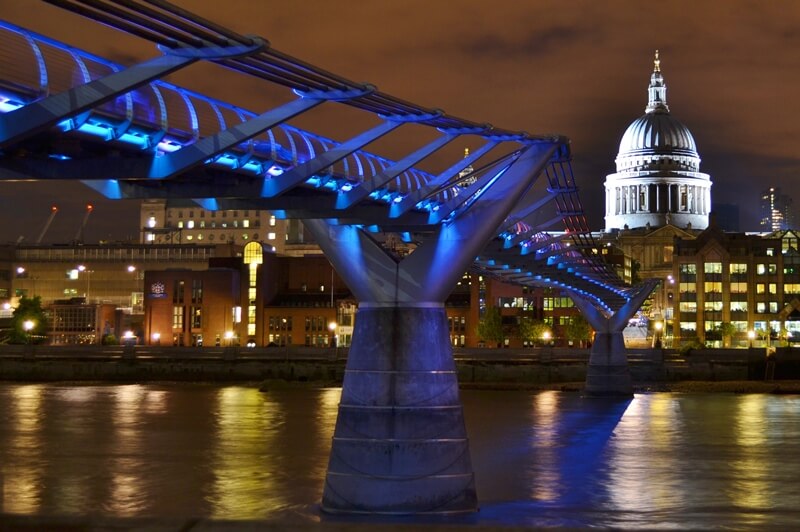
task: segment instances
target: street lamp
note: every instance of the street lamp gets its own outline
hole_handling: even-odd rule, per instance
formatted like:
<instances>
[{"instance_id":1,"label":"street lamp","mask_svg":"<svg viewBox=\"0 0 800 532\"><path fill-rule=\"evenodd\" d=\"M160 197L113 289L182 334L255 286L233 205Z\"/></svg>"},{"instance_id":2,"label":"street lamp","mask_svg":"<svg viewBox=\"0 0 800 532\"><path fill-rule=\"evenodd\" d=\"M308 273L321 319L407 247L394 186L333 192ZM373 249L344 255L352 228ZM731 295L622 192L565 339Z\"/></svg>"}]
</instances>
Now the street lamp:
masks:
<instances>
[{"instance_id":1,"label":"street lamp","mask_svg":"<svg viewBox=\"0 0 800 532\"><path fill-rule=\"evenodd\" d=\"M752 348L753 346L753 340L755 339L756 335L755 331L754 330L750 330L747 332L747 336L749 340L749 347Z\"/></svg>"},{"instance_id":2,"label":"street lamp","mask_svg":"<svg viewBox=\"0 0 800 532\"><path fill-rule=\"evenodd\" d=\"M151 336L152 342L156 344L156 345L160 345L160 341L161 335L159 332L153 332Z\"/></svg>"},{"instance_id":3,"label":"street lamp","mask_svg":"<svg viewBox=\"0 0 800 532\"><path fill-rule=\"evenodd\" d=\"M136 343L135 338L136 338L133 332L129 330L124 332L123 337L123 344L126 345L133 345Z\"/></svg>"},{"instance_id":4,"label":"street lamp","mask_svg":"<svg viewBox=\"0 0 800 532\"><path fill-rule=\"evenodd\" d=\"M552 334L549 330L547 330L543 332L542 337L543 340L546 346L550 341L551 340Z\"/></svg>"},{"instance_id":5,"label":"street lamp","mask_svg":"<svg viewBox=\"0 0 800 532\"><path fill-rule=\"evenodd\" d=\"M661 332L663 328L663 322L657 320L654 325L655 329L655 335L654 344L655 348L661 348Z\"/></svg>"},{"instance_id":6,"label":"street lamp","mask_svg":"<svg viewBox=\"0 0 800 532\"><path fill-rule=\"evenodd\" d=\"M86 299L86 304L90 303L89 302L90 296L90 282L91 274L94 270L88 270L86 266L81 264L77 266L77 270L82 273L86 273L87 283L85 299Z\"/></svg>"},{"instance_id":7,"label":"street lamp","mask_svg":"<svg viewBox=\"0 0 800 532\"><path fill-rule=\"evenodd\" d=\"M30 340L31 332L35 326L35 324L33 320L28 319L23 322L23 328L26 334L26 343L30 343Z\"/></svg>"},{"instance_id":8,"label":"street lamp","mask_svg":"<svg viewBox=\"0 0 800 532\"><path fill-rule=\"evenodd\" d=\"M338 325L335 321L328 323L328 328L331 334L330 345L332 347L336 347L338 343L336 340L336 330Z\"/></svg>"},{"instance_id":9,"label":"street lamp","mask_svg":"<svg viewBox=\"0 0 800 532\"><path fill-rule=\"evenodd\" d=\"M228 346L232 346L233 339L234 335L233 331L226 331L224 334L224 338L228 341Z\"/></svg>"}]
</instances>

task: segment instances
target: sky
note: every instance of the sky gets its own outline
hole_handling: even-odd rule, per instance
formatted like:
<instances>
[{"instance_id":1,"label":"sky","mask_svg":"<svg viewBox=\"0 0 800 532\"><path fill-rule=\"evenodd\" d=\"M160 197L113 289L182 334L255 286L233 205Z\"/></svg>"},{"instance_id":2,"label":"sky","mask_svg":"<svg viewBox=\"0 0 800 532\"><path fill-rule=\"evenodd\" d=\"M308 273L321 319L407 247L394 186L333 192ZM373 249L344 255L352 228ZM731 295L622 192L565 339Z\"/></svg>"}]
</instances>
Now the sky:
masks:
<instances>
[{"instance_id":1,"label":"sky","mask_svg":"<svg viewBox=\"0 0 800 532\"><path fill-rule=\"evenodd\" d=\"M266 38L273 48L355 81L371 82L385 93L468 120L536 134L557 133L570 137L577 185L592 229L603 230L604 177L613 172L620 139L628 124L644 113L654 51L659 48L670 112L692 131L702 160L700 170L712 176L712 203L734 203L741 209L741 230L757 230L758 194L768 186L780 187L800 204L800 97L800 1L639 1L462 0L181 0L174 3L243 34L255 34ZM44 241L68 242L77 234L87 201L95 207L84 234L85 240L138 238L138 202L111 202L78 183L13 182L0 184L0 241L35 240L54 203L61 209ZM111 30L43 2L28 0L0 0L5 20L127 65L156 55L152 44ZM264 82L249 80L220 68L194 65L169 80L260 113L276 104ZM340 141L353 134L335 112L319 112L311 130Z\"/></svg>"}]
</instances>

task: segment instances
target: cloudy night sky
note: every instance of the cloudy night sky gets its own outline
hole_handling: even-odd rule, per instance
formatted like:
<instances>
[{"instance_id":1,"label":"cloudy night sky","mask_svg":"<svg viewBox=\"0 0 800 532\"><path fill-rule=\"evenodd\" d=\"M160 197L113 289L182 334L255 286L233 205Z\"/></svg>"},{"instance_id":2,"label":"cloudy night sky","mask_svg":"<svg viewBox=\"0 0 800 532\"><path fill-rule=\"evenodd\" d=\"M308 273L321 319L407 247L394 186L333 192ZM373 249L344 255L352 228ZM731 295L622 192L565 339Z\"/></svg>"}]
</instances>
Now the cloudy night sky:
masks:
<instances>
[{"instance_id":1,"label":"cloudy night sky","mask_svg":"<svg viewBox=\"0 0 800 532\"><path fill-rule=\"evenodd\" d=\"M649 3L620 1L350 0L182 0L174 3L243 34L257 34L269 40L273 48L350 79L374 83L383 92L472 121L538 134L557 133L571 137L575 173L591 229L603 229L603 181L613 170L620 139L628 124L644 113L654 50L659 48L670 110L694 135L702 161L700 170L712 176L712 202L739 204L742 230L755 230L759 192L769 186L780 187L800 204L798 148L800 141L800 1L666 1ZM138 238L138 202L107 202L82 184L0 183L0 241L35 240L53 203L61 210L45 241L68 241L75 236L87 201L96 205L84 240ZM3 19L120 63L131 64L158 53L150 43L101 26L53 6L33 0L2 0ZM168 80L259 113L282 102L267 85L220 68L194 65ZM296 124L337 140L344 140L354 133L332 113L320 112L314 125Z\"/></svg>"}]
</instances>

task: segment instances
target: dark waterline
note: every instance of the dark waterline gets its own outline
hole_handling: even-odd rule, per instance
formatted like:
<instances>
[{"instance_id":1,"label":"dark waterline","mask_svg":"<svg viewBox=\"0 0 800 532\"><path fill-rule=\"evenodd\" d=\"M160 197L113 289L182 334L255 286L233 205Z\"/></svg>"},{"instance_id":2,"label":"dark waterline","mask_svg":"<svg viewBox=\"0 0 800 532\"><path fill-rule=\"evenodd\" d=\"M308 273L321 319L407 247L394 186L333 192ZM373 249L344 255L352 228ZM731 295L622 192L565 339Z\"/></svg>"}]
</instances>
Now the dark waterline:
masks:
<instances>
[{"instance_id":1,"label":"dark waterline","mask_svg":"<svg viewBox=\"0 0 800 532\"><path fill-rule=\"evenodd\" d=\"M643 528L713 528L757 529L800 526L800 397L756 394L643 394L628 402L588 399L566 392L501 392L467 390L462 393L481 510L475 515L441 520L463 524ZM146 385L84 386L0 384L0 468L4 514L43 515L234 519L253 519L300 523L327 520L318 512L340 389L278 389L264 393L248 387L197 385Z\"/></svg>"}]
</instances>

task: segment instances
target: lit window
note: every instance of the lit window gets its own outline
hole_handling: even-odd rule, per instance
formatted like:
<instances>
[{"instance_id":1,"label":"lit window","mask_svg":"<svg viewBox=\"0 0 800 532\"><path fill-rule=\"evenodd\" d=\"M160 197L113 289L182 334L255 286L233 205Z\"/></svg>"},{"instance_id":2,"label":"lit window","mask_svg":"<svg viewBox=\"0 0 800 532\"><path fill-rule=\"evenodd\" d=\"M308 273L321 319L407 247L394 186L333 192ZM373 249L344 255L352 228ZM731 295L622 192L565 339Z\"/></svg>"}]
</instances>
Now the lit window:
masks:
<instances>
[{"instance_id":1,"label":"lit window","mask_svg":"<svg viewBox=\"0 0 800 532\"><path fill-rule=\"evenodd\" d=\"M155 240L155 234L151 233L147 233L146 237L146 241L151 242Z\"/></svg>"},{"instance_id":2,"label":"lit window","mask_svg":"<svg viewBox=\"0 0 800 532\"><path fill-rule=\"evenodd\" d=\"M193 236L191 235L187 235L186 237L187 241L191 241L193 238Z\"/></svg>"},{"instance_id":3,"label":"lit window","mask_svg":"<svg viewBox=\"0 0 800 532\"><path fill-rule=\"evenodd\" d=\"M272 232L269 232L267 238L269 240L275 240L276 238L276 233Z\"/></svg>"},{"instance_id":4,"label":"lit window","mask_svg":"<svg viewBox=\"0 0 800 532\"><path fill-rule=\"evenodd\" d=\"M156 226L156 220L154 216L150 216L147 223L148 227L152 228Z\"/></svg>"},{"instance_id":5,"label":"lit window","mask_svg":"<svg viewBox=\"0 0 800 532\"><path fill-rule=\"evenodd\" d=\"M275 226L276 224L276 217L273 215L274 216L270 216L269 223L270 226Z\"/></svg>"},{"instance_id":6,"label":"lit window","mask_svg":"<svg viewBox=\"0 0 800 532\"><path fill-rule=\"evenodd\" d=\"M242 221L242 227L247 228L251 227L248 219L246 219Z\"/></svg>"},{"instance_id":7,"label":"lit window","mask_svg":"<svg viewBox=\"0 0 800 532\"><path fill-rule=\"evenodd\" d=\"M195 224L194 220L189 220L186 225L187 228L189 229L193 229L195 225Z\"/></svg>"},{"instance_id":8,"label":"lit window","mask_svg":"<svg viewBox=\"0 0 800 532\"><path fill-rule=\"evenodd\" d=\"M730 266L730 273L733 274L743 274L747 273L747 264L743 263L731 263Z\"/></svg>"},{"instance_id":9,"label":"lit window","mask_svg":"<svg viewBox=\"0 0 800 532\"><path fill-rule=\"evenodd\" d=\"M184 225L183 221L179 221L177 225L178 228L183 228L184 226Z\"/></svg>"},{"instance_id":10,"label":"lit window","mask_svg":"<svg viewBox=\"0 0 800 532\"><path fill-rule=\"evenodd\" d=\"M203 234L198 234L197 236L197 240L203 240Z\"/></svg>"}]
</instances>

